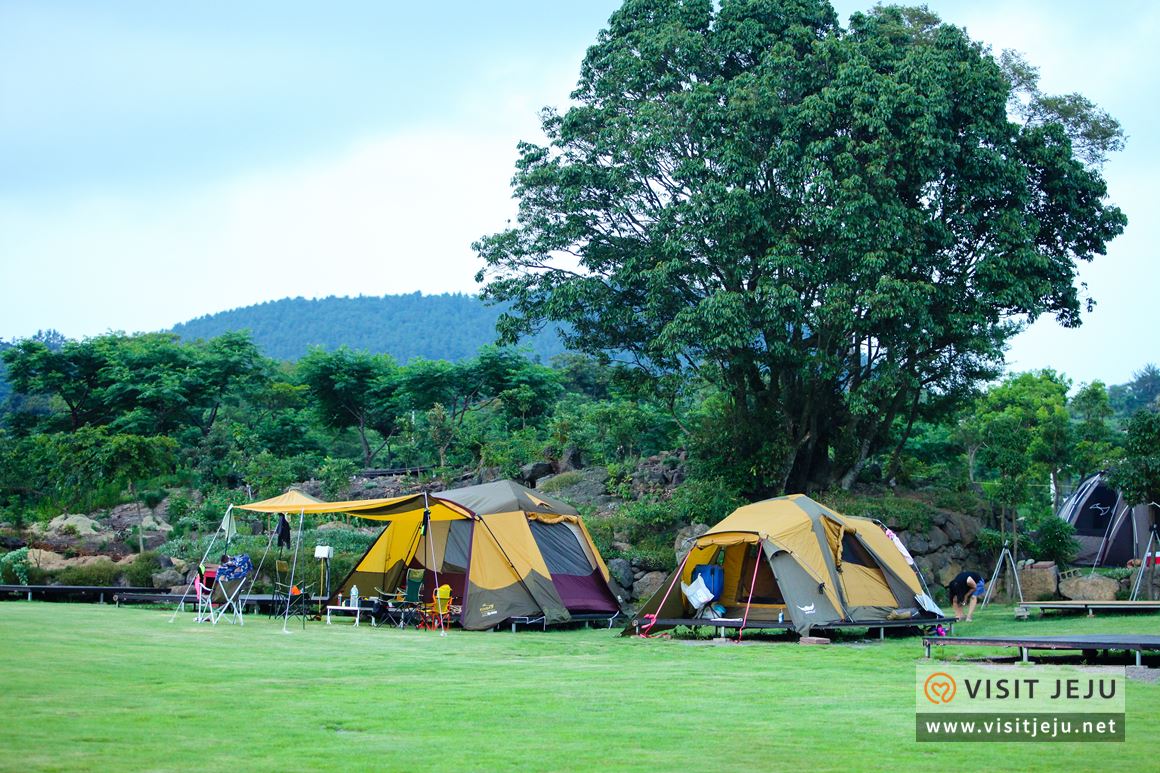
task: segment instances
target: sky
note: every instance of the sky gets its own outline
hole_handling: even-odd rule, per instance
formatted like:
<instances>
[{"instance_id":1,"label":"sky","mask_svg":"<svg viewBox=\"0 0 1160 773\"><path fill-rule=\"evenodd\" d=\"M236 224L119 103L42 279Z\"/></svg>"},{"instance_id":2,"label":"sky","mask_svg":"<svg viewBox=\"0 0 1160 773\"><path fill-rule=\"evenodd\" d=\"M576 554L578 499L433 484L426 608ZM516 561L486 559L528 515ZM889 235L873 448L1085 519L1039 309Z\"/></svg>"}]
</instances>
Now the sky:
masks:
<instances>
[{"instance_id":1,"label":"sky","mask_svg":"<svg viewBox=\"0 0 1160 773\"><path fill-rule=\"evenodd\" d=\"M428 3L370 0L325 4L293 0L201 0L195 3L158 3L141 0L0 0L0 339L15 340L52 328L71 338L165 329L195 317L281 298L479 291L472 241L503 228L516 211L510 186L519 140L541 142L538 113L543 106L566 108L585 51L620 3L616 0L504 0ZM1153 307L1160 274L1153 251L1160 238L1150 182L1160 177L1160 104L1153 78L1160 69L1160 4L1142 0L932 0L929 8L997 51L1013 47L1039 68L1045 93L1081 92L1120 120L1128 135L1127 148L1105 164L1110 200L1127 212L1129 228L1079 274L1098 304L1079 329L1065 330L1048 317L1015 338L1007 357L1012 372L1051 367L1078 382L1123 383L1160 354ZM843 21L872 2L834 2Z\"/></svg>"}]
</instances>

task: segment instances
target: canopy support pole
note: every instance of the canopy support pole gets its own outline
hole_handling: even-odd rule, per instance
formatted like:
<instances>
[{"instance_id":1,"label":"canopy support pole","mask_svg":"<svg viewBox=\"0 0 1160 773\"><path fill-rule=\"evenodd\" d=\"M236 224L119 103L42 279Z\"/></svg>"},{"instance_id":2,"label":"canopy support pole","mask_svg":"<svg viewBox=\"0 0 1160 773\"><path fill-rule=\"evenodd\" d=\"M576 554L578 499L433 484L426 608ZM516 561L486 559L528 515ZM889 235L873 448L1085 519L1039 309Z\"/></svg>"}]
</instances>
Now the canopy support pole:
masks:
<instances>
[{"instance_id":1,"label":"canopy support pole","mask_svg":"<svg viewBox=\"0 0 1160 773\"><path fill-rule=\"evenodd\" d=\"M286 605L283 616L284 618L283 633L289 633L287 625L295 583L297 561L298 559L303 535L304 515L304 510L300 510L299 516L299 525L297 539L295 547L290 579L290 586L287 596Z\"/></svg>"},{"instance_id":2,"label":"canopy support pole","mask_svg":"<svg viewBox=\"0 0 1160 773\"><path fill-rule=\"evenodd\" d=\"M205 551L201 560L196 568L196 572L200 573L201 569L212 550L223 527L219 523L219 526ZM188 597L190 589L197 580L196 579L189 582L180 600L168 622L173 623L179 610L183 609L185 599ZM232 509L234 505L230 504L227 509L227 516Z\"/></svg>"},{"instance_id":3,"label":"canopy support pole","mask_svg":"<svg viewBox=\"0 0 1160 773\"><path fill-rule=\"evenodd\" d=\"M258 577L270 550L275 536L274 532L270 532L267 545L261 558L257 568L253 573L242 603L243 609L249 600Z\"/></svg>"},{"instance_id":4,"label":"canopy support pole","mask_svg":"<svg viewBox=\"0 0 1160 773\"><path fill-rule=\"evenodd\" d=\"M439 581L438 568L436 564L432 536L428 492L424 490L424 506L423 519L425 540L427 544L430 563L434 577L434 588L432 598L432 602L435 614L439 622L440 636L446 636L446 630L443 622L443 618L439 608Z\"/></svg>"}]
</instances>

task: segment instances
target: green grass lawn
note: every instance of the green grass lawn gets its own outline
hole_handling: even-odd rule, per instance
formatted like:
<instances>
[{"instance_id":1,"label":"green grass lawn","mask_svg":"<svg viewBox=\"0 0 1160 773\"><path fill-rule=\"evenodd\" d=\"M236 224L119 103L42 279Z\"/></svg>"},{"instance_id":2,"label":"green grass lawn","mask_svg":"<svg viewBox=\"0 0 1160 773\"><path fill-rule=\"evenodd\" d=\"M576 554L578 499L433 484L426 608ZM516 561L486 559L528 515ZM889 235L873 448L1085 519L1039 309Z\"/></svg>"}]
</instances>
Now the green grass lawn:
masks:
<instances>
[{"instance_id":1,"label":"green grass lawn","mask_svg":"<svg viewBox=\"0 0 1160 773\"><path fill-rule=\"evenodd\" d=\"M622 638L607 630L436 633L352 626L350 619L282 631L282 623L249 616L244 626L194 624L189 612L170 623L170 611L15 601L0 603L0 769L9 770L546 770L903 770L948 771L1155 769L1160 718L1160 685L1129 681L1125 744L958 743L920 745L914 741L914 666L924 655L918 637L862 642L853 636L827 648L772 641L725 644L685 640ZM1160 633L1160 615L1053 617L1015 622L1010 607L994 607L956 631L964 635L1051 634L1091 632ZM978 656L988 651L948 647L946 656Z\"/></svg>"}]
</instances>

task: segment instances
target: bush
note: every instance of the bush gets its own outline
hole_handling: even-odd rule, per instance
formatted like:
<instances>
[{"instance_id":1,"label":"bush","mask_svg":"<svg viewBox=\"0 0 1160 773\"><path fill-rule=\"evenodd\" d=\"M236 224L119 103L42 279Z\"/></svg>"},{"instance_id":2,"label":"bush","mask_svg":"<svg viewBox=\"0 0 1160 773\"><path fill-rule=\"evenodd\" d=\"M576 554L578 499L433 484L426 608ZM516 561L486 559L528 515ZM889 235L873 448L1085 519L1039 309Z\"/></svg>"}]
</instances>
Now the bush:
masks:
<instances>
[{"instance_id":1,"label":"bush","mask_svg":"<svg viewBox=\"0 0 1160 773\"><path fill-rule=\"evenodd\" d=\"M1053 561L1064 566L1074 560L1078 553L1079 545L1075 538L1075 530L1074 526L1060 518L1051 515L1042 520L1034 535L1034 542L1035 548L1034 557L1040 560Z\"/></svg>"},{"instance_id":2,"label":"bush","mask_svg":"<svg viewBox=\"0 0 1160 773\"><path fill-rule=\"evenodd\" d=\"M538 484L538 488L545 493L553 493L569 487L579 482L583 479L582 473L575 471L567 471L554 476Z\"/></svg>"},{"instance_id":3,"label":"bush","mask_svg":"<svg viewBox=\"0 0 1160 773\"><path fill-rule=\"evenodd\" d=\"M349 490L352 479L358 471L357 465L352 461L345 459L337 459L327 456L317 472L322 482L322 493L324 498L330 501L335 501L343 499Z\"/></svg>"},{"instance_id":4,"label":"bush","mask_svg":"<svg viewBox=\"0 0 1160 773\"><path fill-rule=\"evenodd\" d=\"M56 578L59 583L63 585L92 586L113 586L122 574L122 568L108 560L104 560L85 565L67 567L58 572Z\"/></svg>"},{"instance_id":5,"label":"bush","mask_svg":"<svg viewBox=\"0 0 1160 773\"><path fill-rule=\"evenodd\" d=\"M7 582L11 581L25 585L29 585L29 571L28 558L29 548L23 547L7 553L0 560L0 581Z\"/></svg>"},{"instance_id":6,"label":"bush","mask_svg":"<svg viewBox=\"0 0 1160 773\"><path fill-rule=\"evenodd\" d=\"M619 515L628 522L635 525L642 526L655 531L672 529L681 524L681 514L668 502L663 502L655 498L648 498L627 503L620 508Z\"/></svg>"},{"instance_id":7,"label":"bush","mask_svg":"<svg viewBox=\"0 0 1160 773\"><path fill-rule=\"evenodd\" d=\"M157 551L147 551L138 555L136 559L124 569L124 576L131 586L138 587L152 587L152 575L159 572L161 567Z\"/></svg>"},{"instance_id":8,"label":"bush","mask_svg":"<svg viewBox=\"0 0 1160 773\"><path fill-rule=\"evenodd\" d=\"M824 504L844 515L874 519L882 522L895 529L913 532L926 532L931 528L934 507L920 500L889 495L874 497L857 496L840 491L830 491L822 498Z\"/></svg>"},{"instance_id":9,"label":"bush","mask_svg":"<svg viewBox=\"0 0 1160 773\"><path fill-rule=\"evenodd\" d=\"M977 538L978 548L981 553L993 556L997 556L1002 550L1004 543L1004 535L995 529L987 528L982 528L979 533Z\"/></svg>"},{"instance_id":10,"label":"bush","mask_svg":"<svg viewBox=\"0 0 1160 773\"><path fill-rule=\"evenodd\" d=\"M612 555L604 558L623 558L628 560L644 571L659 571L668 572L674 569L676 565L675 555L671 549L635 549L621 553L614 551Z\"/></svg>"}]
</instances>

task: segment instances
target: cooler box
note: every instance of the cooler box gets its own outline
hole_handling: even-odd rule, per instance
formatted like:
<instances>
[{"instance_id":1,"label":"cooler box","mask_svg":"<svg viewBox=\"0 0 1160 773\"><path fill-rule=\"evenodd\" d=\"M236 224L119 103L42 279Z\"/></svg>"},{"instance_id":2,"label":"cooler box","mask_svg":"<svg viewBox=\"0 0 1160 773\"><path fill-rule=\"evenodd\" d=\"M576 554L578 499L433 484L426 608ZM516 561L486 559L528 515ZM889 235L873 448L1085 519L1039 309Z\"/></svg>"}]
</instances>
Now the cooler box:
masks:
<instances>
[{"instance_id":1,"label":"cooler box","mask_svg":"<svg viewBox=\"0 0 1160 773\"><path fill-rule=\"evenodd\" d=\"M723 569L720 565L712 564L707 565L703 564L694 567L692 574L692 578L694 581L697 577L701 577L705 585L713 595L713 600L719 599L723 591Z\"/></svg>"}]
</instances>

